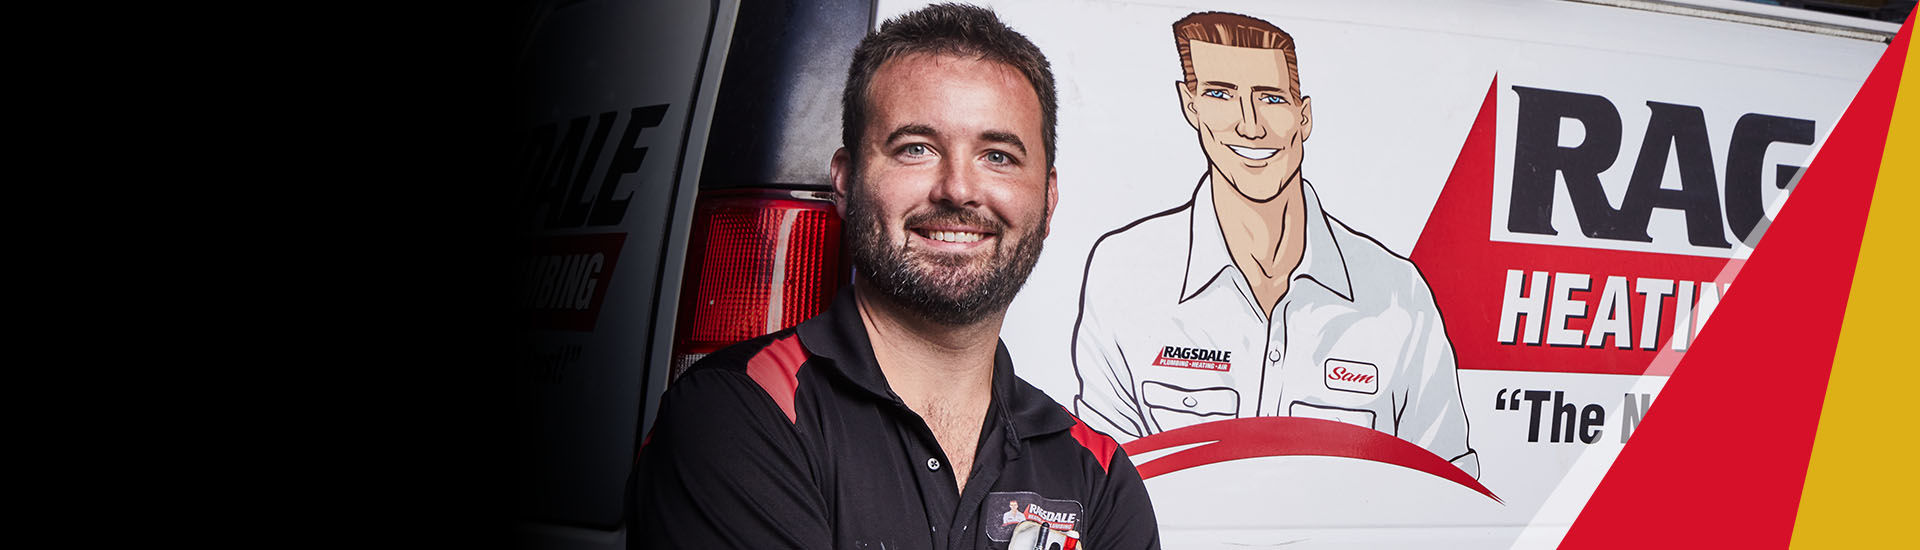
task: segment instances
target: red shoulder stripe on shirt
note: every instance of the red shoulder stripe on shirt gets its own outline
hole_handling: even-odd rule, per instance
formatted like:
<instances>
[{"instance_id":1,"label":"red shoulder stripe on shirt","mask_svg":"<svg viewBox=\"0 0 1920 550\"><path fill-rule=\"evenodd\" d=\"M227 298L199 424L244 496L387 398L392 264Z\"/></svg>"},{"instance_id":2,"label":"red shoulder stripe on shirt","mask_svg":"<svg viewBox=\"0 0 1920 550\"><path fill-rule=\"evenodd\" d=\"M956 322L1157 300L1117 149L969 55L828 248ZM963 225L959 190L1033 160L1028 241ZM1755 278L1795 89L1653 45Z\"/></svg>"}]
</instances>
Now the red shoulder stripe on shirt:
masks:
<instances>
[{"instance_id":1,"label":"red shoulder stripe on shirt","mask_svg":"<svg viewBox=\"0 0 1920 550\"><path fill-rule=\"evenodd\" d=\"M651 428L646 433L636 451L635 463L637 465L641 454L644 453L646 446L650 443L651 437Z\"/></svg>"},{"instance_id":2,"label":"red shoulder stripe on shirt","mask_svg":"<svg viewBox=\"0 0 1920 550\"><path fill-rule=\"evenodd\" d=\"M1071 436L1092 454L1104 472L1109 470L1115 451L1119 446L1115 440L1094 430L1069 411L1069 416L1074 418L1075 424L1070 430Z\"/></svg>"},{"instance_id":3,"label":"red shoulder stripe on shirt","mask_svg":"<svg viewBox=\"0 0 1920 550\"><path fill-rule=\"evenodd\" d=\"M797 372L807 357L795 333L785 337L777 339L747 362L746 372L775 402L791 422L797 422L795 407L795 398L797 391Z\"/></svg>"}]
</instances>

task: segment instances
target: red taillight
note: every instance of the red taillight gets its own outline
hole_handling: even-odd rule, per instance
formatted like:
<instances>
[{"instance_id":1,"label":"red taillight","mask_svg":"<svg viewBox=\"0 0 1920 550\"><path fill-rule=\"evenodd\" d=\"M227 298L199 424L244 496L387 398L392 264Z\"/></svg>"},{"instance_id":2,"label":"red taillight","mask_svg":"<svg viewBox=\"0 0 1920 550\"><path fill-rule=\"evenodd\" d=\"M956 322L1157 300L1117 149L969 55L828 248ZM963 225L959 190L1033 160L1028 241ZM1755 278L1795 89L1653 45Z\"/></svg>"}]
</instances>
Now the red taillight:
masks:
<instances>
[{"instance_id":1,"label":"red taillight","mask_svg":"<svg viewBox=\"0 0 1920 550\"><path fill-rule=\"evenodd\" d=\"M825 193L812 191L768 190L726 190L703 193L696 206L683 284L671 378L676 378L692 362L727 345L796 325L824 309L847 277L839 255L840 221Z\"/></svg>"}]
</instances>

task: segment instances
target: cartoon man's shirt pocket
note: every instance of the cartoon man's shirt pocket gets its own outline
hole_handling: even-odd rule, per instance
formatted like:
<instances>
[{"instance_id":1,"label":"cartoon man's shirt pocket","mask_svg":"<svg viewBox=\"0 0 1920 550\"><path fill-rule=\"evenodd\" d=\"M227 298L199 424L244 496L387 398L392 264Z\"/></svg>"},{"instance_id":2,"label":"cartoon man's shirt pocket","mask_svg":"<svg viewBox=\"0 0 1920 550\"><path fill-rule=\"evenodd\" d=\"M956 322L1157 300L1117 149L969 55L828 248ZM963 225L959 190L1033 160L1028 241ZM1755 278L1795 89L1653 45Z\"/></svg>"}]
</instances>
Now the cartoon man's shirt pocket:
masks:
<instances>
[{"instance_id":1,"label":"cartoon man's shirt pocket","mask_svg":"<svg viewBox=\"0 0 1920 550\"><path fill-rule=\"evenodd\" d=\"M1154 381L1143 381L1141 398L1154 421L1162 432L1204 422L1237 417L1239 409L1239 394L1235 389L1223 387L1190 389Z\"/></svg>"},{"instance_id":2,"label":"cartoon man's shirt pocket","mask_svg":"<svg viewBox=\"0 0 1920 550\"><path fill-rule=\"evenodd\" d=\"M1373 410L1345 408L1340 407L1310 404L1303 401L1293 401L1289 406L1288 415L1294 417L1313 418L1336 421L1371 429L1377 429L1375 425L1376 414Z\"/></svg>"}]
</instances>

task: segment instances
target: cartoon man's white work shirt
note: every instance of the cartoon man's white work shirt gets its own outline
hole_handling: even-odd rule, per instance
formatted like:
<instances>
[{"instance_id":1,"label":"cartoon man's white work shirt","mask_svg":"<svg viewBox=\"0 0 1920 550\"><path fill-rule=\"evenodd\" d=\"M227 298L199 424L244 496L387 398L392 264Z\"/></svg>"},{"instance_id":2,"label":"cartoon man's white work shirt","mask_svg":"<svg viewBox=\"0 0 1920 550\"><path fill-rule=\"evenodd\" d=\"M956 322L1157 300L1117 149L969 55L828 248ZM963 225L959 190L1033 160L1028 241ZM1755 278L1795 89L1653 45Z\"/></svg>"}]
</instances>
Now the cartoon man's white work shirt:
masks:
<instances>
[{"instance_id":1,"label":"cartoon man's white work shirt","mask_svg":"<svg viewBox=\"0 0 1920 550\"><path fill-rule=\"evenodd\" d=\"M1468 425L1457 382L1455 358L1429 287L1413 264L1323 212L1313 186L1302 181L1307 224L1305 253L1271 319L1260 307L1246 278L1232 261L1214 209L1211 177L1203 177L1190 204L1136 221L1097 240L1089 257L1072 348L1080 390L1074 401L1077 415L1092 427L1123 441L1208 421L1257 416L1291 416L1329 419L1374 429L1420 445L1478 478L1478 458L1468 444Z\"/></svg>"}]
</instances>

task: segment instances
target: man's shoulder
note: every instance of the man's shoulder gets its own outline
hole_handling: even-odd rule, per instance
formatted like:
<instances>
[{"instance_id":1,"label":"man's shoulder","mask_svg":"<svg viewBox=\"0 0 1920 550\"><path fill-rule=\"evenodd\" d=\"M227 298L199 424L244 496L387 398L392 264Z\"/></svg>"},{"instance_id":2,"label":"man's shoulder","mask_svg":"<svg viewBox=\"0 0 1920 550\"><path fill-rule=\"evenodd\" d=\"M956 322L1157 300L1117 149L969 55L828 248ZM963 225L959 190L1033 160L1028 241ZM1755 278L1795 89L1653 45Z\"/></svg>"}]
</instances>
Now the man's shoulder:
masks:
<instances>
[{"instance_id":1,"label":"man's shoulder","mask_svg":"<svg viewBox=\"0 0 1920 550\"><path fill-rule=\"evenodd\" d=\"M1104 473L1112 463L1119 450L1119 445L1116 439L1092 428L1045 392L1027 381L1016 378L1013 394L1016 409L1039 417L1032 427L1043 431L1040 435L1043 440L1056 441L1062 445L1052 448L1054 452L1064 453L1081 458L1097 466Z\"/></svg>"},{"instance_id":2,"label":"man's shoulder","mask_svg":"<svg viewBox=\"0 0 1920 550\"><path fill-rule=\"evenodd\" d=\"M1325 216L1353 287L1356 299L1374 299L1404 302L1403 298L1416 298L1415 304L1431 304L1431 291L1417 265L1408 258L1392 251L1372 236L1354 229L1329 213Z\"/></svg>"},{"instance_id":3,"label":"man's shoulder","mask_svg":"<svg viewBox=\"0 0 1920 550\"><path fill-rule=\"evenodd\" d=\"M1191 242L1191 202L1140 218L1102 235L1096 239L1089 253L1085 276L1091 292L1102 292L1100 281L1128 281L1148 285L1156 275L1176 277L1184 273Z\"/></svg>"},{"instance_id":4,"label":"man's shoulder","mask_svg":"<svg viewBox=\"0 0 1920 550\"><path fill-rule=\"evenodd\" d=\"M755 390L766 394L778 404L783 393L791 397L792 388L783 386L779 381L793 378L810 357L800 345L795 329L790 328L736 343L709 354L696 361L670 383L661 407L706 409L727 407L751 397Z\"/></svg>"},{"instance_id":5,"label":"man's shoulder","mask_svg":"<svg viewBox=\"0 0 1920 550\"><path fill-rule=\"evenodd\" d=\"M740 373L746 372L748 365L756 358L766 353L777 343L786 344L786 340L797 343L793 327L734 343L699 358L686 368L681 377L707 371L730 371Z\"/></svg>"},{"instance_id":6,"label":"man's shoulder","mask_svg":"<svg viewBox=\"0 0 1920 550\"><path fill-rule=\"evenodd\" d=\"M1185 247L1190 239L1191 201L1173 208L1147 215L1106 233L1096 239L1092 253L1095 258L1105 257L1109 258L1141 252L1155 251L1174 246Z\"/></svg>"},{"instance_id":7,"label":"man's shoulder","mask_svg":"<svg viewBox=\"0 0 1920 550\"><path fill-rule=\"evenodd\" d=\"M643 445L642 459L650 455L669 462L721 460L742 453L791 453L800 448L800 434L795 421L795 383L781 372L795 372L807 358L791 328L728 346L702 358L670 382L661 399L655 422L648 431Z\"/></svg>"}]
</instances>

